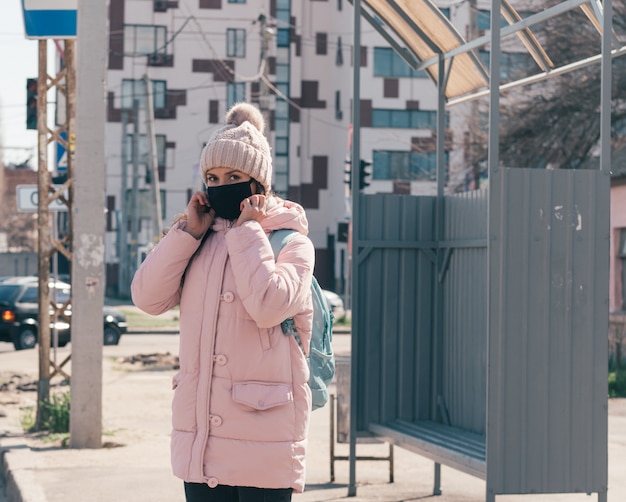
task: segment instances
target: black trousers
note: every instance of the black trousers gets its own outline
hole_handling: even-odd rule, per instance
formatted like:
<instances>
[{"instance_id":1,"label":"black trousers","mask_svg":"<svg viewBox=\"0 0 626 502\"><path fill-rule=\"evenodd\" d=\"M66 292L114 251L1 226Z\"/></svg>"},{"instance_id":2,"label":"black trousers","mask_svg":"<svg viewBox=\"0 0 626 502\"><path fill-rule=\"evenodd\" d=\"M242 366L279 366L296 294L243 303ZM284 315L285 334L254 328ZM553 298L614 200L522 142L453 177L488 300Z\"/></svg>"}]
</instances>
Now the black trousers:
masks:
<instances>
[{"instance_id":1,"label":"black trousers","mask_svg":"<svg viewBox=\"0 0 626 502\"><path fill-rule=\"evenodd\" d=\"M184 485L185 490L186 502L290 502L292 499L292 488L274 489L220 485L214 488L210 488L206 483L189 483L185 482Z\"/></svg>"}]
</instances>

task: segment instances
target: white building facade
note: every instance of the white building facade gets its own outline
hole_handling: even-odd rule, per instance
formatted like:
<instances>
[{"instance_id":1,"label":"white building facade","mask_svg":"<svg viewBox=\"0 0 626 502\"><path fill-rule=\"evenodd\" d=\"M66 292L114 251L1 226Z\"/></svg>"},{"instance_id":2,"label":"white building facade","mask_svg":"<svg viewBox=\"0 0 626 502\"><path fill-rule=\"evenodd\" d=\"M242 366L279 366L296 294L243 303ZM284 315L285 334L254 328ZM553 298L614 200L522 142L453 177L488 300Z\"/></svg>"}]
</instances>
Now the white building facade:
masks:
<instances>
[{"instance_id":1,"label":"white building facade","mask_svg":"<svg viewBox=\"0 0 626 502\"><path fill-rule=\"evenodd\" d=\"M184 210L193 191L203 189L198 167L201 149L216 128L221 126L228 107L241 99L257 104L266 115L274 163L274 191L304 205L310 222L310 236L317 250L315 274L323 287L343 293L348 276L347 224L351 214L346 170L351 148L353 29L354 8L347 0L146 0L138 2L111 0L107 93L106 161L107 167L107 283L110 294L127 292L127 282L141 258L142 249L158 239L152 221L151 175L146 166L148 144L144 75L153 83L154 124L162 208L162 224L166 229L176 215ZM368 23L363 21L359 59L361 67L361 158L372 162L365 192L431 194L435 191L437 89L425 72L412 70ZM463 155L465 106L449 114L446 161L455 163L460 174L449 173L462 186L465 167ZM470 15L467 3L442 7L444 13L460 24L459 33L466 37ZM133 106L138 106L137 120L133 120Z\"/></svg>"}]
</instances>

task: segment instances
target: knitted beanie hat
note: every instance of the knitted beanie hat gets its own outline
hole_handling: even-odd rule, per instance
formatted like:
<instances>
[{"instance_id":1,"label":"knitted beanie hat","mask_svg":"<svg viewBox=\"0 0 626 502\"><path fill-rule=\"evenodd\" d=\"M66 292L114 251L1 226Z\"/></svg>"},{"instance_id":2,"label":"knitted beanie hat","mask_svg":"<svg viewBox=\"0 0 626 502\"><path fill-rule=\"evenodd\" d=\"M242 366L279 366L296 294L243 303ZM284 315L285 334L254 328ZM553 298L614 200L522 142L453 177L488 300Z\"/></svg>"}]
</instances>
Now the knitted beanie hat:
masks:
<instances>
[{"instance_id":1,"label":"knitted beanie hat","mask_svg":"<svg viewBox=\"0 0 626 502\"><path fill-rule=\"evenodd\" d=\"M225 119L226 125L216 131L211 137L201 153L200 165L202 170L203 179L206 183L207 172L216 167L229 167L248 174L263 186L266 194L271 191L272 168L271 150L268 142L263 133L265 124L261 112L253 105L246 103L237 103L227 113Z\"/></svg>"}]
</instances>

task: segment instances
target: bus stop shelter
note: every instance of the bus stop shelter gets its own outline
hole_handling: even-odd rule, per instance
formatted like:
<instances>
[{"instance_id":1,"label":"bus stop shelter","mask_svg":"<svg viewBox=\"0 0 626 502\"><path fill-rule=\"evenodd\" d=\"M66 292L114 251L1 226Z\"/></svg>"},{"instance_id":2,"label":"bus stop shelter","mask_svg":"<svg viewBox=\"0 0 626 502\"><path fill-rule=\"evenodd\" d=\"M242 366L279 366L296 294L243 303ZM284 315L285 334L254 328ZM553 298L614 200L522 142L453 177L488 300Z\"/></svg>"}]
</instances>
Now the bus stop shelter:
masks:
<instances>
[{"instance_id":1,"label":"bus stop shelter","mask_svg":"<svg viewBox=\"0 0 626 502\"><path fill-rule=\"evenodd\" d=\"M426 69L438 88L437 193L431 196L353 193L352 335L349 496L356 495L356 440L363 437L379 438L434 460L434 494L439 492L441 464L486 480L485 501L492 502L501 494L564 493L596 493L599 501L607 501L607 398L611 60L624 52L613 43L611 1L569 0L523 19L505 0L492 1L491 32L483 38L466 42L430 0L354 0L355 47L360 47L360 23L367 20L414 69ZM504 36L518 36L541 70L537 74L507 86L522 85L595 63L602 72L600 162L595 170L554 170L505 167L499 162L500 44ZM446 107L484 95L489 98L488 189L457 194L445 194L444 150ZM572 9L581 9L601 35L601 52L595 57L556 69L533 34L532 25ZM359 163L360 86L358 65L354 65L353 159ZM472 51L489 42L491 67L484 70ZM501 13L509 25L500 26Z\"/></svg>"}]
</instances>

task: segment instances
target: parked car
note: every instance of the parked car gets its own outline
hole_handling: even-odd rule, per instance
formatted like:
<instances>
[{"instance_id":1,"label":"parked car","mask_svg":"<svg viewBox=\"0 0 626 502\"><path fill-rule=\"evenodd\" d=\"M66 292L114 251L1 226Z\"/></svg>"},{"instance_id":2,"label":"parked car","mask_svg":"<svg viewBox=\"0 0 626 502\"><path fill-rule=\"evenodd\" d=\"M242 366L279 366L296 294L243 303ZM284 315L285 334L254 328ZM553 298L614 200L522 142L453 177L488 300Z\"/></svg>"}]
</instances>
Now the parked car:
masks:
<instances>
[{"instance_id":1,"label":"parked car","mask_svg":"<svg viewBox=\"0 0 626 502\"><path fill-rule=\"evenodd\" d=\"M332 311L335 320L339 319L345 316L345 311L343 301L339 295L331 291L327 290L322 290Z\"/></svg>"},{"instance_id":2,"label":"parked car","mask_svg":"<svg viewBox=\"0 0 626 502\"><path fill-rule=\"evenodd\" d=\"M35 347L38 337L38 278L31 276L26 277L4 277L0 279L0 341L13 343L16 350L30 349ZM122 334L127 332L127 324L125 314L106 305L103 309L104 345L117 345ZM51 320L51 330L56 329L58 340L58 346L62 347L71 341L70 328L71 304L55 320ZM58 307L62 307L69 299L71 294L71 285L60 281L49 281L51 299ZM51 306L51 316L53 310Z\"/></svg>"}]
</instances>

